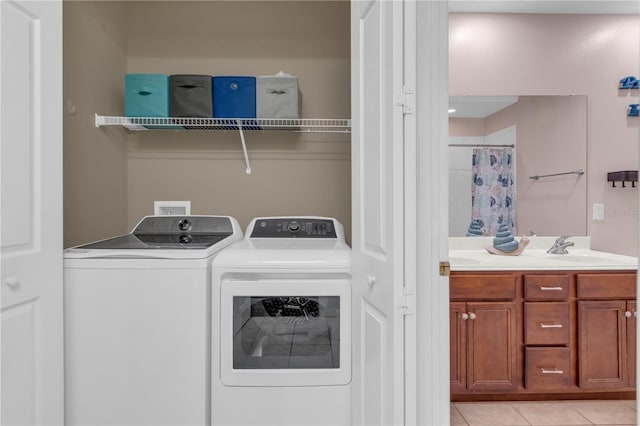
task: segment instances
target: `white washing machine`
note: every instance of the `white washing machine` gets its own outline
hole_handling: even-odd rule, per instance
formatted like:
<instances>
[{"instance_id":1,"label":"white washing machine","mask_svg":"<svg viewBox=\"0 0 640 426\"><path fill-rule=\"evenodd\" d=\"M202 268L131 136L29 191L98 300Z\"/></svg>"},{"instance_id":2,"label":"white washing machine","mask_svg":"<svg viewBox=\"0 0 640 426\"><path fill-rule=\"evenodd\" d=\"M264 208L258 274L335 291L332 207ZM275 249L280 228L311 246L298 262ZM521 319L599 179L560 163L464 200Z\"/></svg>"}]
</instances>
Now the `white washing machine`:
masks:
<instances>
[{"instance_id":1,"label":"white washing machine","mask_svg":"<svg viewBox=\"0 0 640 426\"><path fill-rule=\"evenodd\" d=\"M212 260L221 250L242 238L242 230L234 218L223 216L147 216L129 234L65 250L64 255L65 399L65 425L210 425L211 269Z\"/></svg>"},{"instance_id":2,"label":"white washing machine","mask_svg":"<svg viewBox=\"0 0 640 426\"><path fill-rule=\"evenodd\" d=\"M268 217L253 219L246 230L245 238L217 256L213 263L212 390L212 425L351 425L351 307L351 250L345 242L342 225L336 219L317 217Z\"/></svg>"}]
</instances>

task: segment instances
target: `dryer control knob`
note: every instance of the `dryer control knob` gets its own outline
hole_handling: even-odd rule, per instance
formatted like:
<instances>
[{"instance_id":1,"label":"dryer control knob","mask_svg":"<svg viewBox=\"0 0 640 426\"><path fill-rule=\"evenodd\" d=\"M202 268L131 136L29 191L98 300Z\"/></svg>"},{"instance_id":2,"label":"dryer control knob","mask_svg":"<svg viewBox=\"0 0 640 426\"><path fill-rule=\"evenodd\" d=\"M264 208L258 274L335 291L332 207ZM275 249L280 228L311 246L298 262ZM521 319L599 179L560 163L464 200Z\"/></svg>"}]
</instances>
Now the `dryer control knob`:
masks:
<instances>
[{"instance_id":1,"label":"dryer control knob","mask_svg":"<svg viewBox=\"0 0 640 426\"><path fill-rule=\"evenodd\" d=\"M297 222L293 221L289 223L288 227L289 231L294 232L296 232L300 230L300 224Z\"/></svg>"}]
</instances>

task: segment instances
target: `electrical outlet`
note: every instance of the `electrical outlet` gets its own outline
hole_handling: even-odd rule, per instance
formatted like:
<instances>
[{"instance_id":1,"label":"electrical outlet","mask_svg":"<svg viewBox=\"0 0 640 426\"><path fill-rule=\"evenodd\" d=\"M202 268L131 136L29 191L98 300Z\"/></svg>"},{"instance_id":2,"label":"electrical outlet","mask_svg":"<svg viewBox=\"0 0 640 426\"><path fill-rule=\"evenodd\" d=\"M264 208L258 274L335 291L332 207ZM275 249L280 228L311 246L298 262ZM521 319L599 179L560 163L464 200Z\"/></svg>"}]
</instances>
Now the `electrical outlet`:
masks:
<instances>
[{"instance_id":1,"label":"electrical outlet","mask_svg":"<svg viewBox=\"0 0 640 426\"><path fill-rule=\"evenodd\" d=\"M191 214L191 206L190 201L154 201L154 215L178 215L182 216Z\"/></svg>"},{"instance_id":2,"label":"electrical outlet","mask_svg":"<svg viewBox=\"0 0 640 426\"><path fill-rule=\"evenodd\" d=\"M593 204L593 212L592 217L594 221L604 221L605 211L605 209L604 204Z\"/></svg>"}]
</instances>

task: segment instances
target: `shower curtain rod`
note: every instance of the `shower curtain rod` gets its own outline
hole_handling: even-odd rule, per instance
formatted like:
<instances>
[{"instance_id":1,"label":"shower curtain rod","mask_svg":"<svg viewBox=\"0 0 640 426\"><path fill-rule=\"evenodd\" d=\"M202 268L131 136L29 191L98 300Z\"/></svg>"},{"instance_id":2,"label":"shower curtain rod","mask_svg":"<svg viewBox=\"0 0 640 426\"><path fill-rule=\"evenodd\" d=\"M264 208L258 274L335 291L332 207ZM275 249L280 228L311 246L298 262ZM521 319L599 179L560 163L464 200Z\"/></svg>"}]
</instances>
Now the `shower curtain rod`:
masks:
<instances>
[{"instance_id":1,"label":"shower curtain rod","mask_svg":"<svg viewBox=\"0 0 640 426\"><path fill-rule=\"evenodd\" d=\"M452 147L484 147L488 148L495 147L499 147L497 148L504 147L515 148L515 144L450 144L447 146Z\"/></svg>"}]
</instances>

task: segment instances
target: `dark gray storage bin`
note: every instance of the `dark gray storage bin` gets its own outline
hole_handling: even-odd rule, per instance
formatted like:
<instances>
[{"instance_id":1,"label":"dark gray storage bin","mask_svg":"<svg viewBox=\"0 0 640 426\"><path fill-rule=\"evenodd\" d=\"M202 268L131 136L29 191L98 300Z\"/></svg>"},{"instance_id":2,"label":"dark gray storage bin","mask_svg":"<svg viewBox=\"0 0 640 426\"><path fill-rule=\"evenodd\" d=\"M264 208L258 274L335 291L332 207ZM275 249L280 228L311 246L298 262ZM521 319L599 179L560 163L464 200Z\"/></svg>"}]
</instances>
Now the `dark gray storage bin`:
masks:
<instances>
[{"instance_id":1,"label":"dark gray storage bin","mask_svg":"<svg viewBox=\"0 0 640 426\"><path fill-rule=\"evenodd\" d=\"M170 75L170 109L172 117L213 117L212 84L212 76L202 75Z\"/></svg>"}]
</instances>

